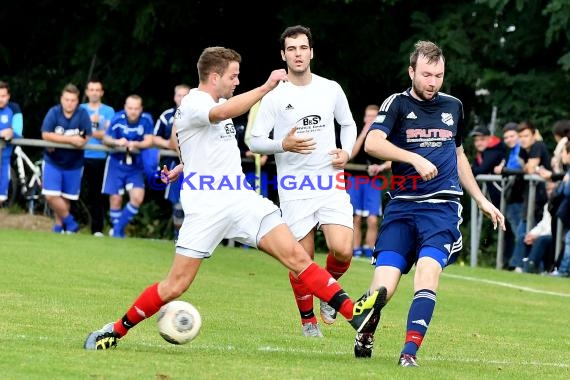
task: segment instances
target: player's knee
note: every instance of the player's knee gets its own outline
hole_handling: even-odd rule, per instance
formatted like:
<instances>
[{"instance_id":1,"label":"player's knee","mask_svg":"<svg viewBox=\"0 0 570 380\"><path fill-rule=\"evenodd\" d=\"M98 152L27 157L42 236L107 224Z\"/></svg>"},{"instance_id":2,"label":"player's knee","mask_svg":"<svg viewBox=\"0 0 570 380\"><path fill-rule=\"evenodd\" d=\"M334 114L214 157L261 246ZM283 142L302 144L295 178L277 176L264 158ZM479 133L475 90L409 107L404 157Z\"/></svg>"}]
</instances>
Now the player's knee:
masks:
<instances>
[{"instance_id":1,"label":"player's knee","mask_svg":"<svg viewBox=\"0 0 570 380\"><path fill-rule=\"evenodd\" d=\"M353 242L351 241L344 244L340 245L331 250L336 259L340 261L347 261L352 258L353 254Z\"/></svg>"},{"instance_id":2,"label":"player's knee","mask_svg":"<svg viewBox=\"0 0 570 380\"><path fill-rule=\"evenodd\" d=\"M292 245L289 255L286 256L287 263L286 264L292 271L296 273L300 273L300 272L311 264L312 260L309 253L299 244L297 244L293 246Z\"/></svg>"},{"instance_id":3,"label":"player's knee","mask_svg":"<svg viewBox=\"0 0 570 380\"><path fill-rule=\"evenodd\" d=\"M414 282L417 288L425 289L429 289L435 291L437 290L439 282L439 278L442 271L440 264L432 258L424 257L419 260L417 265L415 274L414 278Z\"/></svg>"}]
</instances>

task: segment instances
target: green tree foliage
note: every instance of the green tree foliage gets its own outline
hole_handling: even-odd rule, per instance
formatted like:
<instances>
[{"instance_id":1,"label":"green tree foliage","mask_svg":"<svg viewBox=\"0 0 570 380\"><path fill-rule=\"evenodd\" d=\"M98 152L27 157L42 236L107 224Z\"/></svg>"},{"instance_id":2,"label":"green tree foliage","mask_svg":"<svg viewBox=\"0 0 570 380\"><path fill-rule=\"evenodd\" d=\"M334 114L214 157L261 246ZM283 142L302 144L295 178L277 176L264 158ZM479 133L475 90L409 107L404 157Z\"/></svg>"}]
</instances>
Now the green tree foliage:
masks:
<instances>
[{"instance_id":1,"label":"green tree foliage","mask_svg":"<svg viewBox=\"0 0 570 380\"><path fill-rule=\"evenodd\" d=\"M23 2L10 2L4 5L0 22L13 38L4 39L0 47L0 63L4 78L12 84L14 97L24 107L28 127L37 129L46 110L57 101L61 87L68 81L82 86L90 74L105 81L107 101L117 108L121 107L125 97L134 91L145 98L145 108L155 115L170 104L173 86L181 81L196 86L195 61L203 48L210 45L223 45L235 48L243 55L242 83L238 92L260 83L271 69L283 66L279 53L278 36L285 26L300 23L309 24L315 35L315 72L335 78L345 87L356 116L367 103L378 102L409 85L406 69L408 54L417 39L430 39L442 45L449 63L444 90L462 99L471 123L488 122L491 106L498 106L500 121L528 119L536 120L540 128L546 128L556 119L568 116L568 103L561 94L567 82L570 65L569 38L570 3L565 0L540 1L486 0L459 2L448 0L436 2L392 0L318 0L307 3L293 1L267 2L261 10L262 18L252 13L253 2L215 1L116 0L86 1L66 7L52 0L34 3L33 13ZM477 88L486 88L491 95L480 99L474 97Z\"/></svg>"},{"instance_id":2,"label":"green tree foliage","mask_svg":"<svg viewBox=\"0 0 570 380\"><path fill-rule=\"evenodd\" d=\"M336 79L344 87L357 121L367 103L380 103L390 94L404 90L410 83L407 71L409 53L418 39L432 40L442 46L448 63L444 91L463 100L469 128L481 123L489 123L492 107L498 108L498 128L506 121L532 120L546 137L554 120L570 117L567 89L570 77L570 2L566 0L476 0L469 1L329 0L264 2L261 8L250 1L220 0L199 1L133 0L88 0L68 6L53 0L44 0L31 5L25 2L6 2L0 15L5 38L0 41L0 74L12 85L13 99L21 104L25 117L25 136L39 138L39 128L47 109L58 102L60 91L65 83L72 82L82 87L90 76L100 78L106 86L105 101L117 109L121 109L126 95L137 93L143 97L146 109L155 117L172 103L173 86L181 82L197 86L196 61L204 47L215 45L231 47L241 53L243 61L237 93L261 84L272 69L283 67L279 49L279 36L285 26L302 23L311 27L315 41L314 73ZM487 89L487 96L476 96L476 90Z\"/></svg>"}]
</instances>

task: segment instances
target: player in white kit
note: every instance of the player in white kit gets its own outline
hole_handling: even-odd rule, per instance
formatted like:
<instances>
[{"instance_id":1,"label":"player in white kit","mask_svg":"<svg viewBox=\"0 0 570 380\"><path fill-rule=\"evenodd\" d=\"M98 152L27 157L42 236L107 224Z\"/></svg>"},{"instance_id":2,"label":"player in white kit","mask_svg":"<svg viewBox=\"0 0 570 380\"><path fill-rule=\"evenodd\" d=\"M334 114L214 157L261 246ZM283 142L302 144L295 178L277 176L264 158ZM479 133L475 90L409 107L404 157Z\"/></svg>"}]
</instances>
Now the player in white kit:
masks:
<instances>
[{"instance_id":1,"label":"player in white kit","mask_svg":"<svg viewBox=\"0 0 570 380\"><path fill-rule=\"evenodd\" d=\"M313 56L313 39L309 28L298 25L286 28L281 37L281 55L287 65L289 81L279 84L277 88L262 99L254 124L249 144L252 152L275 155L279 186L278 191L283 217L296 238L310 255L314 258L316 228L323 231L329 251L326 261L326 269L337 280L349 269L353 251L353 209L345 187L342 172L350 157L358 132L345 93L337 82L316 75L311 72L310 63ZM303 334L307 336L321 337L322 335L313 311L313 296L294 274L290 273L290 280L300 314ZM336 318L336 311L325 302L321 301L320 310L323 323L332 324ZM341 149L336 146L335 119L340 126L340 137ZM273 140L268 136L273 130Z\"/></svg>"}]
</instances>

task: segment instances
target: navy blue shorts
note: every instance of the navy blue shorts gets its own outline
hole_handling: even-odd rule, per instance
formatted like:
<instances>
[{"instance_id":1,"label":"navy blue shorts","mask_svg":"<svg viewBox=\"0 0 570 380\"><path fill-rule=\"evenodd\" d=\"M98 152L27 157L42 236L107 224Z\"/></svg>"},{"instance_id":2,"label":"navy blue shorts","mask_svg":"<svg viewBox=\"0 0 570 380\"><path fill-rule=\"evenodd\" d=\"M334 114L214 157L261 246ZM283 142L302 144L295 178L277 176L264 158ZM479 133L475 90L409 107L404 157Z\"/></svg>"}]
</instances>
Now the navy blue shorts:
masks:
<instances>
[{"instance_id":1,"label":"navy blue shorts","mask_svg":"<svg viewBox=\"0 0 570 380\"><path fill-rule=\"evenodd\" d=\"M144 167L137 165L127 165L122 162L115 159L110 156L107 160L103 183L102 193L110 195L121 195L133 188L140 188L145 189L144 174Z\"/></svg>"},{"instance_id":2,"label":"navy blue shorts","mask_svg":"<svg viewBox=\"0 0 570 380\"><path fill-rule=\"evenodd\" d=\"M43 163L42 179L42 194L50 196L59 196L71 200L78 200L80 192L83 170L83 166L75 169L65 169L45 161Z\"/></svg>"},{"instance_id":3,"label":"navy blue shorts","mask_svg":"<svg viewBox=\"0 0 570 380\"><path fill-rule=\"evenodd\" d=\"M446 266L455 261L462 248L462 237L459 227L462 221L461 215L462 211L462 206L459 200L435 200L420 202L404 201L393 199L387 205L375 247L376 265L383 265L399 267L403 273L408 273L417 260L421 249L425 247L432 247L448 255L443 261ZM398 260L394 260L393 255L386 255L386 259L382 258L382 251L396 252L400 256ZM441 263L441 259L435 258Z\"/></svg>"}]
</instances>

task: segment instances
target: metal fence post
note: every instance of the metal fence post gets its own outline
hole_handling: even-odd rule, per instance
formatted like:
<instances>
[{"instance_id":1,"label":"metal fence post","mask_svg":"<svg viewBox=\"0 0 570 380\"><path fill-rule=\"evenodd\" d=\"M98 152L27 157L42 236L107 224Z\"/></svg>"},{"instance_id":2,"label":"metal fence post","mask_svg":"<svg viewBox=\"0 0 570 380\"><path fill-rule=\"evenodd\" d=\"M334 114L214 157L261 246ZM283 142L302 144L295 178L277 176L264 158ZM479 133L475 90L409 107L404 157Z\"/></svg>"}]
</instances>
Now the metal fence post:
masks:
<instances>
[{"instance_id":1,"label":"metal fence post","mask_svg":"<svg viewBox=\"0 0 570 380\"><path fill-rule=\"evenodd\" d=\"M505 235L503 230L498 225L498 240L497 244L496 265L496 269L502 269L503 265L504 252L505 240ZM500 209L501 213L505 216L506 204L506 194L505 189L507 181L507 177L501 177L501 188Z\"/></svg>"},{"instance_id":2,"label":"metal fence post","mask_svg":"<svg viewBox=\"0 0 570 380\"><path fill-rule=\"evenodd\" d=\"M535 224L534 216L535 212L535 208L536 190L537 182L534 175L528 176L529 184L529 192L527 206L526 229L527 234L534 226Z\"/></svg>"},{"instance_id":3,"label":"metal fence post","mask_svg":"<svg viewBox=\"0 0 570 380\"><path fill-rule=\"evenodd\" d=\"M557 223L556 227L557 229L556 233L555 252L555 262L557 262L559 257L561 253L562 246L565 239L563 235L563 226L562 222L559 217L558 219L557 217Z\"/></svg>"}]
</instances>

